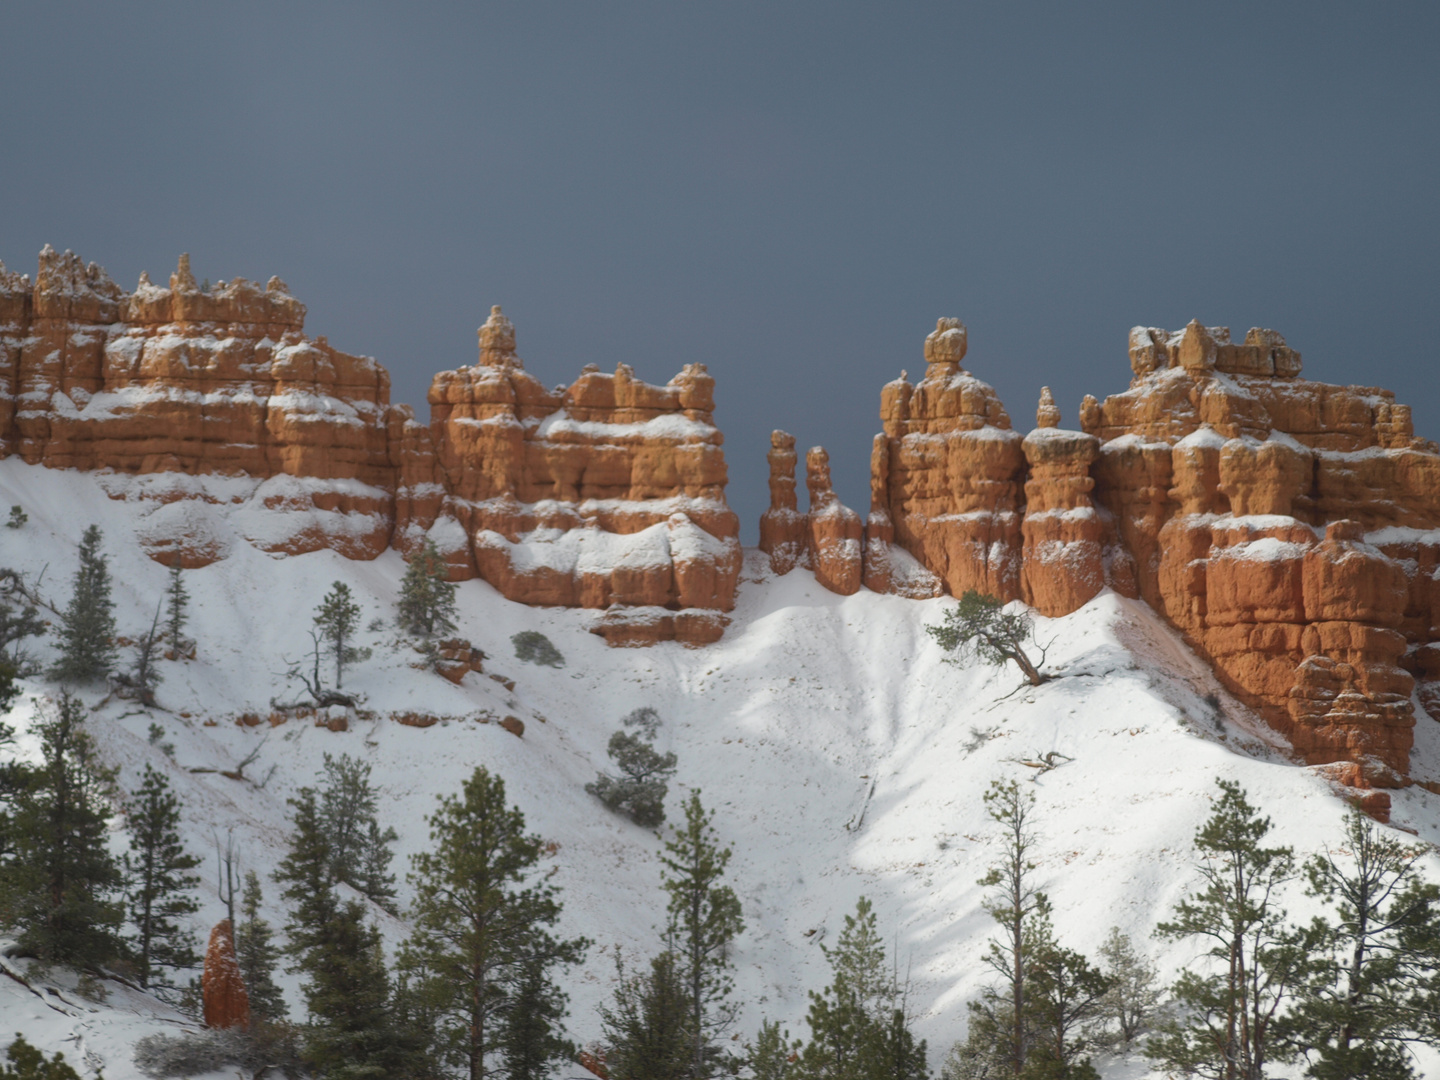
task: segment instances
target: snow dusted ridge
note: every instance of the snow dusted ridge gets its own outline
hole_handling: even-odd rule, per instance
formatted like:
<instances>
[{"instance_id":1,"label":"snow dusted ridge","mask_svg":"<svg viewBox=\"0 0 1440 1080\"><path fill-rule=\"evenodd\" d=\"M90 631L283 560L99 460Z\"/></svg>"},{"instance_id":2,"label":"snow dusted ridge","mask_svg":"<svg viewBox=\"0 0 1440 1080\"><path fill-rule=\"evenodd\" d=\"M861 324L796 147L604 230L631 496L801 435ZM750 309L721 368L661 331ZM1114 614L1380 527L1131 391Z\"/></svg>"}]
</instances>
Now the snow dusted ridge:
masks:
<instances>
[{"instance_id":1,"label":"snow dusted ridge","mask_svg":"<svg viewBox=\"0 0 1440 1080\"><path fill-rule=\"evenodd\" d=\"M821 988L827 973L819 945L832 942L859 895L869 895L913 985L912 1002L934 1066L964 1029L964 1004L983 984L978 958L992 927L975 882L994 855L980 795L992 779L1035 776L1022 762L1053 750L1074 759L1035 780L1042 835L1040 867L1062 937L1092 955L1112 924L1129 932L1173 975L1196 950L1150 940L1150 931L1191 884L1190 836L1208 813L1215 777L1236 778L1275 821L1277 838L1305 854L1338 837L1345 806L1318 771L1300 766L1270 730L1222 691L1207 666L1145 605L1105 592L1071 616L1037 620L1060 680L996 702L1016 685L1013 672L949 666L923 629L952 601L827 592L803 569L776 578L758 552L747 555L732 624L722 641L695 651L667 641L645 650L613 650L587 629L595 613L513 604L479 579L459 585L460 632L489 654L485 670L515 679L514 691L481 674L455 685L411 665L418 657L388 629L365 635L376 656L346 680L375 715L337 733L302 722L241 727L235 719L286 693L284 657L300 654L313 610L334 579L347 581L371 618L390 617L404 563L396 551L359 563L327 550L281 558L235 543L228 558L185 573L194 604L197 660L164 664L158 712L114 700L95 709L91 730L130 788L145 763L166 772L184 801L186 842L201 855L232 834L245 866L268 876L286 847L286 797L315 780L323 752L351 754L373 764L387 822L399 831L397 870L428 841L424 817L479 764L501 774L532 829L558 845L552 860L565 905L562 932L596 940L585 965L572 973L570 1033L583 1042L599 1035L595 1006L611 989L614 949L652 953L663 914L657 836L607 812L582 789L606 763L605 743L625 712L649 704L664 718L660 744L680 757L672 809L685 789L699 786L735 856L730 869L747 921L735 958L745 1038L768 1016L803 1034L807 990ZM107 497L102 476L28 466L0 460L0 507L22 504L31 519L21 530L0 529L0 564L44 576L42 588L57 600L67 595L79 534L93 521L104 529L122 634L138 631L162 589L166 570L140 551L147 507ZM130 1050L143 1034L177 1028L182 1018L147 997L114 984L104 1005L79 999L60 974L58 996L0 977L0 1027L113 1080L136 1078ZM1417 786L1394 792L1393 821L1430 842L1440 840L1440 799ZM516 662L508 638L529 628L546 633L568 660L556 670ZM1440 729L1421 719L1412 775L1440 780ZM9 720L26 730L50 685L35 680ZM196 938L223 915L208 875ZM1107 1078L1146 1076L1139 1061L1102 1061ZM409 710L446 718L423 730L385 718ZM408 928L377 910L374 916L392 947ZM173 761L146 740L151 722L176 746ZM525 721L523 739L484 719L509 715ZM279 926L286 916L270 883L266 917ZM227 770L254 753L241 782L205 770Z\"/></svg>"}]
</instances>

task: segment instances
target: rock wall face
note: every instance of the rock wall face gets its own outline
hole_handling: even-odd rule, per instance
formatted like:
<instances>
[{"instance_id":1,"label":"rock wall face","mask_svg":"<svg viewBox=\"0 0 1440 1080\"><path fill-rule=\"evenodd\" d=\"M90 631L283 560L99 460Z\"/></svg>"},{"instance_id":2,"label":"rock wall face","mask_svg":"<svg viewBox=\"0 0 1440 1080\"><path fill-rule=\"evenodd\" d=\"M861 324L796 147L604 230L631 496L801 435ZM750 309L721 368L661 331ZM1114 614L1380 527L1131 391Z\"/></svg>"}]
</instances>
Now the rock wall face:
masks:
<instances>
[{"instance_id":1,"label":"rock wall face","mask_svg":"<svg viewBox=\"0 0 1440 1080\"><path fill-rule=\"evenodd\" d=\"M726 473L721 434L713 422L713 379L701 365L688 365L664 387L643 382L623 363L611 375L590 364L570 387L547 390L525 370L515 351L515 329L497 307L481 330L479 363L435 376L429 395L433 415L427 435L407 420L403 431L397 545L404 549L428 535L449 559L457 577L482 576L510 599L607 610L596 629L614 643L639 644L668 637L699 645L718 638L733 600L741 561L737 519L724 500Z\"/></svg>"},{"instance_id":2,"label":"rock wall face","mask_svg":"<svg viewBox=\"0 0 1440 1080\"><path fill-rule=\"evenodd\" d=\"M514 327L496 308L480 332L480 363L437 375L430 391L431 423L422 425L408 406L390 404L388 373L371 358L348 355L304 334L305 309L276 277L263 287L244 280L198 285L184 255L165 288L142 276L134 293L124 293L97 265L45 248L35 282L0 267L0 456L16 453L32 464L99 471L108 493L142 506L141 540L154 558L196 567L223 557L234 542L249 542L280 556L331 547L351 558L373 558L393 544L406 553L427 536L447 554L455 579L479 575L519 602L605 609L596 629L617 645L673 638L697 644L719 638L741 566L736 518L725 504L726 467L713 417L713 380L700 365L689 365L665 386L651 386L622 364L612 376L588 366L571 388L544 389L516 358Z\"/></svg>"},{"instance_id":3,"label":"rock wall face","mask_svg":"<svg viewBox=\"0 0 1440 1080\"><path fill-rule=\"evenodd\" d=\"M885 386L872 460L872 507L865 534L863 581L869 588L925 596L936 583L955 595L971 588L1008 600L1020 599L1052 617L1076 610L1108 585L1161 611L1215 667L1226 684L1288 738L1310 764L1345 763L1336 776L1352 785L1384 787L1402 783L1413 738L1412 690L1440 718L1440 456L1434 444L1414 437L1409 411L1385 390L1314 383L1300 377L1301 357L1274 331L1253 328L1238 345L1224 328L1192 324L1177 333L1142 327L1131 332L1132 388L1101 403L1088 396L1081 406L1082 431L1064 431L1048 388L1042 392L1035 429L1025 438L1016 433L993 390L963 371L966 335L958 320L942 320L926 342L927 375L914 387L903 377Z\"/></svg>"},{"instance_id":4,"label":"rock wall face","mask_svg":"<svg viewBox=\"0 0 1440 1080\"><path fill-rule=\"evenodd\" d=\"M1352 762L1351 782L1390 787L1406 772L1413 735L1413 674L1434 677L1429 659L1437 633L1435 569L1440 543L1440 459L1435 444L1414 437L1409 410L1382 389L1315 383L1300 377L1301 359L1274 330L1251 329L1242 344L1232 343L1227 329L1192 323L1179 333L1139 327L1131 332L1132 387L1122 394L1082 404L1082 424L1102 442L1094 471L1097 497L1113 514L1135 591L1168 617L1213 662L1225 683L1262 713L1310 763Z\"/></svg>"}]
</instances>

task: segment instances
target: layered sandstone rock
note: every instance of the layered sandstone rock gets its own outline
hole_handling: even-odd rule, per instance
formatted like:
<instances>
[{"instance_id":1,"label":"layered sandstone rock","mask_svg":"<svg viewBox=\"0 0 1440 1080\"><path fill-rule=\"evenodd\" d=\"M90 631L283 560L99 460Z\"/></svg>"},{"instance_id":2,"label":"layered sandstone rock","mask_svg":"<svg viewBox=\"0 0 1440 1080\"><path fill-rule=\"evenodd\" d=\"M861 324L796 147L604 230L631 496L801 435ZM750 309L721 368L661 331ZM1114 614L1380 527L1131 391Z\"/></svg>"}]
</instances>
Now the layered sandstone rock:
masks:
<instances>
[{"instance_id":1,"label":"layered sandstone rock","mask_svg":"<svg viewBox=\"0 0 1440 1080\"><path fill-rule=\"evenodd\" d=\"M407 417L400 426L401 452L398 546L406 549L428 535L449 558L456 578L479 575L513 600L605 610L595 629L616 644L642 644L670 637L698 645L717 638L733 603L740 563L737 520L724 501L726 474L721 435L713 423L713 380L702 365L690 364L663 387L644 383L623 363L610 375L589 364L571 387L547 390L525 370L515 351L515 329L497 306L481 330L479 363L435 376L429 395L432 411L428 442ZM681 608L710 613L682 619L673 616Z\"/></svg>"},{"instance_id":2,"label":"layered sandstone rock","mask_svg":"<svg viewBox=\"0 0 1440 1080\"><path fill-rule=\"evenodd\" d=\"M725 504L722 438L712 421L714 381L701 365L688 365L664 387L643 383L622 363L613 375L588 366L571 388L544 389L516 357L514 327L497 308L480 331L480 363L437 375L430 391L431 423L419 423L409 407L390 405L388 373L370 358L347 355L303 333L305 309L276 277L263 286L239 279L198 285L184 256L164 288L144 276L127 295L97 265L45 248L36 281L0 269L0 455L18 453L30 464L97 470L108 493L142 506L141 538L152 557L193 568L223 557L233 543L246 541L277 555L331 548L351 558L373 558L392 544L407 553L428 537L445 553L456 579L481 575L515 601L602 609L598 630L617 643L636 644L673 636L696 645L719 637L733 601L740 563L737 520Z\"/></svg>"},{"instance_id":3,"label":"layered sandstone rock","mask_svg":"<svg viewBox=\"0 0 1440 1080\"><path fill-rule=\"evenodd\" d=\"M794 437L782 431L774 431L771 438L772 448L769 454L771 503L760 522L760 548L770 556L771 569L780 575L800 565L814 572L818 583L831 591L847 596L858 591L862 583L862 546L864 529L859 514L842 504L833 490L828 454L823 447L814 447L806 454L806 481L810 505L807 513L798 512L794 473L797 460Z\"/></svg>"},{"instance_id":4,"label":"layered sandstone rock","mask_svg":"<svg viewBox=\"0 0 1440 1080\"><path fill-rule=\"evenodd\" d=\"M231 923L226 919L217 924L212 930L206 951L201 983L204 1021L207 1027L219 1029L237 1028L243 1030L248 1029L250 1024L250 1006L247 991L236 960Z\"/></svg>"},{"instance_id":5,"label":"layered sandstone rock","mask_svg":"<svg viewBox=\"0 0 1440 1080\"><path fill-rule=\"evenodd\" d=\"M1436 631L1433 579L1422 568L1436 566L1440 521L1440 457L1434 444L1414 437L1409 411L1386 390L1318 384L1299 377L1301 358L1274 330L1251 329L1242 344L1232 343L1227 329L1193 323L1177 333L1141 327L1131 332L1132 387L1102 403L1088 398L1081 410L1085 429L1101 439L1096 495L1113 512L1130 558L1136 591L1165 614L1215 665L1223 680L1287 736L1309 763L1355 762L1351 781L1389 787L1404 775L1413 738L1412 673L1426 674L1424 654Z\"/></svg>"}]
</instances>

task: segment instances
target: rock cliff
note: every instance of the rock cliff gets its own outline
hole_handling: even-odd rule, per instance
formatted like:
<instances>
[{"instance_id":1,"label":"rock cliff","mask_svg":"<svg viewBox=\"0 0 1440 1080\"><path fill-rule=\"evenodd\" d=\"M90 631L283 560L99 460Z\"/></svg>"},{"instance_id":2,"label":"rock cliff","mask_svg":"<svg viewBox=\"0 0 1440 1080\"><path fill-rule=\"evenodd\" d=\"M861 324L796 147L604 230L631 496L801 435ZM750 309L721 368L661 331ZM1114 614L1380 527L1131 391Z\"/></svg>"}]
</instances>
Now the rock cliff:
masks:
<instances>
[{"instance_id":1,"label":"rock cliff","mask_svg":"<svg viewBox=\"0 0 1440 1080\"><path fill-rule=\"evenodd\" d=\"M644 383L624 364L611 376L588 366L572 387L548 391L525 371L515 352L514 328L497 307L481 330L479 364L437 374L430 392L431 423L420 424L408 406L390 404L388 373L371 358L348 355L304 334L305 309L278 279L197 284L185 255L163 288L143 274L134 293L124 293L98 265L45 248L35 281L0 267L0 453L50 467L98 470L109 494L141 504L143 541L153 558L192 567L223 558L231 543L247 541L278 556L330 547L351 558L373 558L392 545L407 553L427 535L448 555L455 579L480 575L513 600L604 609L595 629L616 644L642 644L668 637L699 645L721 634L739 573L738 522L723 500L726 472L720 433L713 423L713 380L700 365L689 365L665 387Z\"/></svg>"},{"instance_id":2,"label":"rock cliff","mask_svg":"<svg viewBox=\"0 0 1440 1080\"><path fill-rule=\"evenodd\" d=\"M942 319L925 343L926 375L913 387L903 375L881 391L882 427L872 453L872 503L864 544L863 583L873 589L926 596L933 580L954 594L972 588L1058 616L1076 610L1106 586L1154 605L1212 662L1227 685L1285 735L1309 764L1340 764L1335 777L1358 787L1402 784L1413 739L1412 690L1440 718L1440 453L1435 444L1415 437L1408 408L1383 389L1333 386L1300 378L1301 358L1276 331L1253 328L1238 345L1224 328L1192 323L1180 332L1137 327L1130 337L1132 387L1122 394L1081 403L1081 431L1064 430L1049 388L1043 389L1032 433L1016 433L992 388L963 371L967 334L958 320Z\"/></svg>"}]
</instances>

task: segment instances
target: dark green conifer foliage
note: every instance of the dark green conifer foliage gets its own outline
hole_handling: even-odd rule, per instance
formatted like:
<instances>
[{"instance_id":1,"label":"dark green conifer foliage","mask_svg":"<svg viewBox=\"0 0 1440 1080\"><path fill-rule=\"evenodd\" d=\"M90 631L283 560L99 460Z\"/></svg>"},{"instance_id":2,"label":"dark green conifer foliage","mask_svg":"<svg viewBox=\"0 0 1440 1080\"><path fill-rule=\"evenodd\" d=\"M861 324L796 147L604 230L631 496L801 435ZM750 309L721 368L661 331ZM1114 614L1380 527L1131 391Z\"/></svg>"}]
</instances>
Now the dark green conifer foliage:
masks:
<instances>
[{"instance_id":1,"label":"dark green conifer foliage","mask_svg":"<svg viewBox=\"0 0 1440 1080\"><path fill-rule=\"evenodd\" d=\"M76 574L71 599L64 614L59 632L61 655L52 672L55 678L66 682L85 683L103 679L115 665L115 623L107 558L100 551L102 536L98 527L92 524L84 533L79 549L79 568Z\"/></svg>"},{"instance_id":2,"label":"dark green conifer foliage","mask_svg":"<svg viewBox=\"0 0 1440 1080\"><path fill-rule=\"evenodd\" d=\"M663 858L665 890L669 893L668 932L673 941L682 980L689 998L691 1010L692 1061L687 1075L694 1080L710 1075L720 1055L719 1038L734 1022L738 1007L729 999L734 986L729 955L733 940L744 928L740 902L731 888L720 883L732 853L728 847L720 847L712 825L713 813L704 811L699 789L692 791L684 806L685 821L665 847Z\"/></svg>"},{"instance_id":3,"label":"dark green conifer foliage","mask_svg":"<svg viewBox=\"0 0 1440 1080\"><path fill-rule=\"evenodd\" d=\"M551 1075L556 1062L574 1060L576 1048L572 1042L562 1036L566 996L553 980L553 968L564 959L555 957L544 939L521 943L523 955L510 974L506 988L510 996L500 1040L504 1063L502 1075L508 1080L544 1080Z\"/></svg>"},{"instance_id":4,"label":"dark green conifer foliage","mask_svg":"<svg viewBox=\"0 0 1440 1080\"><path fill-rule=\"evenodd\" d=\"M945 650L956 655L946 658L947 662L962 663L973 657L987 664L999 667L1009 662L1016 663L1030 685L1040 685L1052 677L1040 671L1045 661L1045 650L1040 648L1038 657L1032 658L1029 651L1033 646L1033 620L1028 612L1005 612L1003 601L972 589L965 592L954 607L947 610L942 623L927 626L926 630Z\"/></svg>"},{"instance_id":5,"label":"dark green conifer foliage","mask_svg":"<svg viewBox=\"0 0 1440 1080\"><path fill-rule=\"evenodd\" d=\"M177 658L185 652L189 643L183 635L183 630L189 619L188 611L190 598L183 579L183 572L178 560L169 567L169 576L166 591L166 612L165 625L166 635Z\"/></svg>"},{"instance_id":6,"label":"dark green conifer foliage","mask_svg":"<svg viewBox=\"0 0 1440 1080\"><path fill-rule=\"evenodd\" d=\"M764 1020L753 1044L747 1044L744 1064L751 1080L783 1080L790 1075L793 1063L791 1059L801 1045L798 1041L791 1042L788 1031L783 1031L778 1021Z\"/></svg>"},{"instance_id":7,"label":"dark green conifer foliage","mask_svg":"<svg viewBox=\"0 0 1440 1080\"><path fill-rule=\"evenodd\" d=\"M598 798L611 810L626 815L642 827L656 827L665 821L664 800L676 766L676 754L659 754L652 743L658 732L661 718L653 708L645 707L634 711L622 719L622 726L637 729L635 733L619 729L609 739L608 754L619 769L619 777L600 772L595 781L586 785L586 791Z\"/></svg>"},{"instance_id":8,"label":"dark green conifer foliage","mask_svg":"<svg viewBox=\"0 0 1440 1080\"><path fill-rule=\"evenodd\" d=\"M1423 878L1420 862L1430 849L1424 844L1406 844L1357 812L1348 815L1341 849L1313 857L1305 866L1309 893L1326 901L1330 911L1311 925L1307 941L1311 946L1308 969L1297 993L1296 1009L1283 1023L1284 1038L1308 1060L1307 1076L1322 1080L1407 1080L1416 1075L1406 1045L1412 1042L1437 1043L1436 994L1440 979L1440 889Z\"/></svg>"},{"instance_id":9,"label":"dark green conifer foliage","mask_svg":"<svg viewBox=\"0 0 1440 1080\"><path fill-rule=\"evenodd\" d=\"M16 672L28 662L21 648L23 638L44 635L46 628L37 608L22 594L7 593L0 594L0 657L7 666ZM9 575L14 572L0 570L0 575ZM13 584L16 578L12 576L7 579Z\"/></svg>"},{"instance_id":10,"label":"dark green conifer foliage","mask_svg":"<svg viewBox=\"0 0 1440 1080\"><path fill-rule=\"evenodd\" d=\"M529 995L531 1013L523 1041L538 1056L561 1044L538 1033L542 1027L553 1032L564 1011L564 995L545 974L556 966L579 962L588 941L556 941L550 932L561 911L554 887L536 876L542 849L540 838L527 833L521 811L506 806L503 781L481 767L464 783L460 797L441 797L438 811L429 817L431 849L415 854L409 879L416 888L412 919L415 930L401 949L401 967L437 1022L438 1051L442 1060L473 1080L502 1074L510 1066L508 1041L521 1037L511 1022L519 992Z\"/></svg>"},{"instance_id":11,"label":"dark green conifer foliage","mask_svg":"<svg viewBox=\"0 0 1440 1080\"><path fill-rule=\"evenodd\" d=\"M298 969L305 978L302 990L309 1016L301 1055L317 1076L328 1080L388 1080L405 1075L411 1049L392 1023L390 988L378 932L365 922L366 908L353 899L337 905L332 917L309 936L309 943Z\"/></svg>"},{"instance_id":12,"label":"dark green conifer foliage","mask_svg":"<svg viewBox=\"0 0 1440 1080\"><path fill-rule=\"evenodd\" d=\"M271 1022L285 1018L286 1010L282 992L273 980L279 952L273 942L273 932L268 922L260 917L260 906L263 899L260 880L253 870L245 874L241 908L242 917L237 926L235 941L237 963L247 990L252 1017Z\"/></svg>"},{"instance_id":13,"label":"dark green conifer foliage","mask_svg":"<svg viewBox=\"0 0 1440 1080\"><path fill-rule=\"evenodd\" d=\"M401 582L397 615L400 626L408 632L427 639L455 628L455 585L447 581L448 566L431 539L427 537L411 558Z\"/></svg>"},{"instance_id":14,"label":"dark green conifer foliage","mask_svg":"<svg viewBox=\"0 0 1440 1080\"><path fill-rule=\"evenodd\" d=\"M292 807L292 836L288 853L275 872L275 879L284 886L281 895L291 906L291 916L286 926L288 941L284 951L292 958L292 970L336 915L337 903L333 890L335 883L331 845L325 835L314 789L305 786L286 802Z\"/></svg>"},{"instance_id":15,"label":"dark green conifer foliage","mask_svg":"<svg viewBox=\"0 0 1440 1080\"><path fill-rule=\"evenodd\" d=\"M7 1048L6 1057L8 1064L0 1064L0 1080L81 1080L80 1075L65 1061L63 1053L57 1053L48 1060L40 1050L31 1045L18 1033L14 1042Z\"/></svg>"},{"instance_id":16,"label":"dark green conifer foliage","mask_svg":"<svg viewBox=\"0 0 1440 1080\"><path fill-rule=\"evenodd\" d=\"M199 910L192 892L199 884L199 878L189 872L200 864L200 859L186 852L178 834L179 803L164 775L146 765L140 788L131 796L127 810L132 849L125 857L124 864L129 884L130 919L135 929L134 947L139 983L145 987L162 982L161 971L196 967L200 959L194 950L191 932L176 921Z\"/></svg>"},{"instance_id":17,"label":"dark green conifer foliage","mask_svg":"<svg viewBox=\"0 0 1440 1080\"><path fill-rule=\"evenodd\" d=\"M511 639L517 660L560 669L565 665L564 657L548 638L540 631L528 630L513 635Z\"/></svg>"},{"instance_id":18,"label":"dark green conifer foliage","mask_svg":"<svg viewBox=\"0 0 1440 1080\"><path fill-rule=\"evenodd\" d=\"M11 828L15 855L0 883L0 910L6 922L18 928L18 946L43 961L85 969L106 964L124 952L119 932L125 909L118 893L123 883L120 865L106 847L107 796L112 789L114 773L98 764L91 741L83 729L83 707L79 699L63 691L57 707L39 726L43 762L32 770L17 798Z\"/></svg>"},{"instance_id":19,"label":"dark green conifer foliage","mask_svg":"<svg viewBox=\"0 0 1440 1080\"><path fill-rule=\"evenodd\" d=\"M1223 1080L1260 1080L1268 1063L1288 1057L1276 1038L1275 1021L1305 968L1306 946L1288 926L1276 896L1283 885L1294 877L1294 862L1290 848L1263 846L1272 823L1259 815L1237 783L1218 779L1220 794L1210 817L1195 836L1201 887L1177 905L1172 919L1156 927L1162 937L1199 940L1214 963L1207 969L1198 967L1183 973L1171 992L1184 1011L1161 1028L1147 1045L1147 1054L1168 1068Z\"/></svg>"},{"instance_id":20,"label":"dark green conifer foliage","mask_svg":"<svg viewBox=\"0 0 1440 1080\"><path fill-rule=\"evenodd\" d=\"M835 949L823 948L832 970L832 980L822 993L810 992L811 1004L807 1019L812 1035L796 1063L794 1075L802 1080L927 1080L926 1043L914 1041L904 1009L904 996L892 969L887 968L885 952L870 901L860 898L855 915L847 915Z\"/></svg>"},{"instance_id":21,"label":"dark green conifer foliage","mask_svg":"<svg viewBox=\"0 0 1440 1080\"><path fill-rule=\"evenodd\" d=\"M323 755L325 780L319 795L319 822L322 833L330 847L333 879L346 883L388 911L394 911L395 879L387 870L392 857L391 845L398 839L393 827L380 828L377 817L378 795L370 781L372 766L344 754L336 758L327 753Z\"/></svg>"},{"instance_id":22,"label":"dark green conifer foliage","mask_svg":"<svg viewBox=\"0 0 1440 1080\"><path fill-rule=\"evenodd\" d=\"M615 954L618 979L613 1005L601 1007L602 1026L607 1043L607 1068L613 1080L676 1080L690 1075L694 1059L693 1012L676 953L668 948L650 961L648 972L628 974L621 953Z\"/></svg>"},{"instance_id":23,"label":"dark green conifer foliage","mask_svg":"<svg viewBox=\"0 0 1440 1080\"><path fill-rule=\"evenodd\" d=\"M317 610L314 622L335 662L336 688L343 686L343 673L345 666L362 662L371 656L370 650L353 646L353 638L358 629L361 612L360 606L355 602L348 586L336 580Z\"/></svg>"},{"instance_id":24,"label":"dark green conifer foliage","mask_svg":"<svg viewBox=\"0 0 1440 1080\"><path fill-rule=\"evenodd\" d=\"M1027 948L1027 978L1026 1031L1031 1042L1024 1074L1025 1080L1100 1080L1088 1056L1100 1046L1099 1025L1109 980L1082 955L1057 944L1048 920L1034 920L1029 930L1031 938Z\"/></svg>"}]
</instances>

